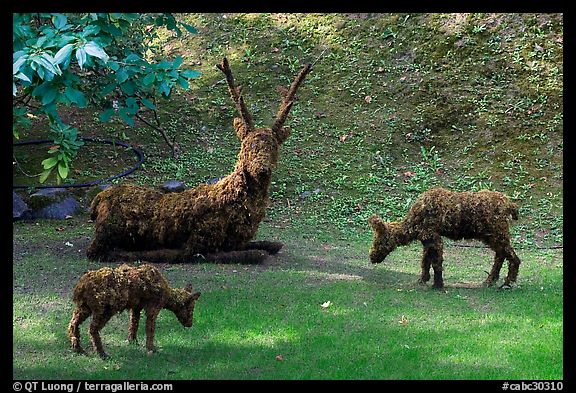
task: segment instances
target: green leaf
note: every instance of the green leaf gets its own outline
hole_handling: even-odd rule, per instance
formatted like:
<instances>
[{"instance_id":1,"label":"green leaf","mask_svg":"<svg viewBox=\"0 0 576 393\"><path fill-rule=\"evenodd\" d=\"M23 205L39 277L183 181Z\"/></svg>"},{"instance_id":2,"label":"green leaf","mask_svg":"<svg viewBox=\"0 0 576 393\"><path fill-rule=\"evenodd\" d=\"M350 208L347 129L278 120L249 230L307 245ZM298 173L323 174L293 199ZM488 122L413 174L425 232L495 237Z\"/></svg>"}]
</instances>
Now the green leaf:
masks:
<instances>
[{"instance_id":1,"label":"green leaf","mask_svg":"<svg viewBox=\"0 0 576 393\"><path fill-rule=\"evenodd\" d=\"M87 54L101 59L102 60L106 63L108 61L109 57L105 52L96 42L92 41L90 41L84 46L84 50L85 50Z\"/></svg>"},{"instance_id":2,"label":"green leaf","mask_svg":"<svg viewBox=\"0 0 576 393\"><path fill-rule=\"evenodd\" d=\"M105 31L116 37L118 37L122 36L122 31L117 27L113 25L109 24L105 25L103 25L102 28Z\"/></svg>"},{"instance_id":3,"label":"green leaf","mask_svg":"<svg viewBox=\"0 0 576 393\"><path fill-rule=\"evenodd\" d=\"M100 28L99 26L93 25L89 25L85 27L81 33L82 36L85 37L91 36L93 35L97 35L101 29Z\"/></svg>"},{"instance_id":4,"label":"green leaf","mask_svg":"<svg viewBox=\"0 0 576 393\"><path fill-rule=\"evenodd\" d=\"M180 73L180 74L182 77L190 79L191 78L196 78L200 76L202 74L198 71L192 70L185 70Z\"/></svg>"},{"instance_id":5,"label":"green leaf","mask_svg":"<svg viewBox=\"0 0 576 393\"><path fill-rule=\"evenodd\" d=\"M44 183L47 179L51 173L52 171L52 169L49 169L42 172L39 178L39 182L42 183Z\"/></svg>"},{"instance_id":6,"label":"green leaf","mask_svg":"<svg viewBox=\"0 0 576 393\"><path fill-rule=\"evenodd\" d=\"M74 47L74 45L72 44L67 44L64 46L55 54L54 59L55 64L59 64L63 62L69 58L71 54Z\"/></svg>"},{"instance_id":7,"label":"green leaf","mask_svg":"<svg viewBox=\"0 0 576 393\"><path fill-rule=\"evenodd\" d=\"M117 71L120 67L120 65L115 61L110 61L112 62L108 62L109 67L114 71Z\"/></svg>"},{"instance_id":8,"label":"green leaf","mask_svg":"<svg viewBox=\"0 0 576 393\"><path fill-rule=\"evenodd\" d=\"M189 84L187 80L185 78L181 78L181 77L177 79L177 82L182 88L187 89L189 88Z\"/></svg>"},{"instance_id":9,"label":"green leaf","mask_svg":"<svg viewBox=\"0 0 576 393\"><path fill-rule=\"evenodd\" d=\"M155 79L155 75L156 76L154 72L152 72L150 73L144 77L142 83L143 81L144 86L150 86L154 83Z\"/></svg>"},{"instance_id":10,"label":"green leaf","mask_svg":"<svg viewBox=\"0 0 576 393\"><path fill-rule=\"evenodd\" d=\"M188 24L184 23L180 23L189 33L193 34L197 34L198 32L198 30L194 27Z\"/></svg>"},{"instance_id":11,"label":"green leaf","mask_svg":"<svg viewBox=\"0 0 576 393\"><path fill-rule=\"evenodd\" d=\"M42 95L41 101L43 105L47 105L53 102L56 98L59 93L56 89L52 89L47 91L46 92L43 96Z\"/></svg>"},{"instance_id":12,"label":"green leaf","mask_svg":"<svg viewBox=\"0 0 576 393\"><path fill-rule=\"evenodd\" d=\"M134 126L134 121L131 116L127 113L127 109L125 108L120 108L118 112L119 115L122 120L127 124L131 126Z\"/></svg>"},{"instance_id":13,"label":"green leaf","mask_svg":"<svg viewBox=\"0 0 576 393\"><path fill-rule=\"evenodd\" d=\"M146 106L148 108L154 110L156 109L156 106L149 100L145 98L142 98L141 100L142 104Z\"/></svg>"},{"instance_id":14,"label":"green leaf","mask_svg":"<svg viewBox=\"0 0 576 393\"><path fill-rule=\"evenodd\" d=\"M13 63L13 75L17 74L19 72L20 68L25 61L26 61L28 57L27 56L23 56L19 58Z\"/></svg>"},{"instance_id":15,"label":"green leaf","mask_svg":"<svg viewBox=\"0 0 576 393\"><path fill-rule=\"evenodd\" d=\"M15 75L14 74L14 78L20 79L26 82L32 83L28 76L21 72L20 72Z\"/></svg>"},{"instance_id":16,"label":"green leaf","mask_svg":"<svg viewBox=\"0 0 576 393\"><path fill-rule=\"evenodd\" d=\"M55 27L59 30L65 27L67 22L67 18L64 14L58 13L53 13L52 16L52 21Z\"/></svg>"},{"instance_id":17,"label":"green leaf","mask_svg":"<svg viewBox=\"0 0 576 393\"><path fill-rule=\"evenodd\" d=\"M136 54L132 53L126 57L124 61L128 63L129 62L135 62L140 60L140 56L139 56Z\"/></svg>"},{"instance_id":18,"label":"green leaf","mask_svg":"<svg viewBox=\"0 0 576 393\"><path fill-rule=\"evenodd\" d=\"M115 82L113 82L103 87L100 93L101 93L102 96L105 96L111 93L117 87L117 83Z\"/></svg>"},{"instance_id":19,"label":"green leaf","mask_svg":"<svg viewBox=\"0 0 576 393\"><path fill-rule=\"evenodd\" d=\"M99 119L103 122L107 122L115 113L115 110L111 108L112 109L107 109L104 111L99 115Z\"/></svg>"},{"instance_id":20,"label":"green leaf","mask_svg":"<svg viewBox=\"0 0 576 393\"><path fill-rule=\"evenodd\" d=\"M169 69L171 65L171 63L164 59L155 66L159 69Z\"/></svg>"},{"instance_id":21,"label":"green leaf","mask_svg":"<svg viewBox=\"0 0 576 393\"><path fill-rule=\"evenodd\" d=\"M61 75L61 72L58 66L54 64L54 60L49 54L45 53L43 53L43 54L39 56L34 56L30 58L33 62L38 64L53 74Z\"/></svg>"},{"instance_id":22,"label":"green leaf","mask_svg":"<svg viewBox=\"0 0 576 393\"><path fill-rule=\"evenodd\" d=\"M67 87L64 92L65 96L72 102L76 104L81 108L83 108L87 106L87 102L85 97L83 93L80 91L71 87Z\"/></svg>"},{"instance_id":23,"label":"green leaf","mask_svg":"<svg viewBox=\"0 0 576 393\"><path fill-rule=\"evenodd\" d=\"M167 98L170 94L170 90L171 90L169 86L166 81L164 81L160 84L159 88L160 92L166 96Z\"/></svg>"},{"instance_id":24,"label":"green leaf","mask_svg":"<svg viewBox=\"0 0 576 393\"><path fill-rule=\"evenodd\" d=\"M138 100L134 97L130 97L126 99L126 106L129 108L138 108Z\"/></svg>"},{"instance_id":25,"label":"green leaf","mask_svg":"<svg viewBox=\"0 0 576 393\"><path fill-rule=\"evenodd\" d=\"M60 162L58 166L58 173L62 179L64 179L68 176L69 170L68 166L63 162Z\"/></svg>"},{"instance_id":26,"label":"green leaf","mask_svg":"<svg viewBox=\"0 0 576 393\"><path fill-rule=\"evenodd\" d=\"M52 83L48 82L44 82L37 86L36 86L32 92L32 96L36 97L40 97L46 94L48 90L53 89L54 89L54 85Z\"/></svg>"},{"instance_id":27,"label":"green leaf","mask_svg":"<svg viewBox=\"0 0 576 393\"><path fill-rule=\"evenodd\" d=\"M50 157L48 158L43 160L42 163L43 166L45 170L51 169L52 168L58 164L58 160L57 157Z\"/></svg>"},{"instance_id":28,"label":"green leaf","mask_svg":"<svg viewBox=\"0 0 576 393\"><path fill-rule=\"evenodd\" d=\"M178 68L183 62L183 60L181 56L177 56L172 63L172 65L174 68Z\"/></svg>"},{"instance_id":29,"label":"green leaf","mask_svg":"<svg viewBox=\"0 0 576 393\"><path fill-rule=\"evenodd\" d=\"M85 64L86 60L86 53L84 49L82 48L78 48L76 51L76 58L81 69L83 69L83 65Z\"/></svg>"},{"instance_id":30,"label":"green leaf","mask_svg":"<svg viewBox=\"0 0 576 393\"><path fill-rule=\"evenodd\" d=\"M126 69L122 68L120 68L116 73L116 79L120 84L126 81L128 78L129 77L127 72Z\"/></svg>"},{"instance_id":31,"label":"green leaf","mask_svg":"<svg viewBox=\"0 0 576 393\"><path fill-rule=\"evenodd\" d=\"M128 95L129 96L131 96L135 94L136 90L136 85L131 81L126 81L128 82L124 83L120 86L122 91Z\"/></svg>"}]
</instances>

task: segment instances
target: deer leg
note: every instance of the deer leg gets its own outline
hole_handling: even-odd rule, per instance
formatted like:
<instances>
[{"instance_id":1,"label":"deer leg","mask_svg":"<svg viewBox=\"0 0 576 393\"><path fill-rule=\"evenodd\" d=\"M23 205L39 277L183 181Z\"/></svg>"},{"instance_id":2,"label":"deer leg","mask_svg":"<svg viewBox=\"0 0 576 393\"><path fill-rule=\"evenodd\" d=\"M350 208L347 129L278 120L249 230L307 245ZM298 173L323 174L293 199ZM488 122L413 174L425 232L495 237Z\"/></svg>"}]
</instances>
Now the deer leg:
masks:
<instances>
[{"instance_id":1,"label":"deer leg","mask_svg":"<svg viewBox=\"0 0 576 393\"><path fill-rule=\"evenodd\" d=\"M100 356L102 359L106 359L108 356L104 351L101 339L99 332L109 320L113 315L110 313L102 313L104 314L93 315L89 330L90 337L93 348Z\"/></svg>"},{"instance_id":2,"label":"deer leg","mask_svg":"<svg viewBox=\"0 0 576 393\"><path fill-rule=\"evenodd\" d=\"M492 286L499 278L500 271L503 264L505 258L503 252L498 248L495 252L494 262L491 270L488 276L484 282L485 286Z\"/></svg>"},{"instance_id":3,"label":"deer leg","mask_svg":"<svg viewBox=\"0 0 576 393\"><path fill-rule=\"evenodd\" d=\"M419 283L423 284L429 281L430 277L430 273L431 263L432 262L430 249L425 241L422 241L423 249L423 256L421 262L421 275L418 281Z\"/></svg>"},{"instance_id":4,"label":"deer leg","mask_svg":"<svg viewBox=\"0 0 576 393\"><path fill-rule=\"evenodd\" d=\"M154 263L180 263L193 261L193 257L188 258L189 254L185 249L167 249L145 250L137 250L133 251L129 250L116 249L109 252L109 261L136 261L141 260Z\"/></svg>"},{"instance_id":5,"label":"deer leg","mask_svg":"<svg viewBox=\"0 0 576 393\"><path fill-rule=\"evenodd\" d=\"M424 258L422 258L427 260L421 263L425 266L429 266L431 265L434 272L434 279L433 288L443 288L444 284L443 279L443 244L442 239L439 235L429 239L423 240L422 242L424 246Z\"/></svg>"},{"instance_id":6,"label":"deer leg","mask_svg":"<svg viewBox=\"0 0 576 393\"><path fill-rule=\"evenodd\" d=\"M91 313L87 307L80 306L75 309L68 327L68 336L70 340L73 351L79 353L85 353L84 349L81 346L80 335L80 331L79 327L88 317Z\"/></svg>"},{"instance_id":7,"label":"deer leg","mask_svg":"<svg viewBox=\"0 0 576 393\"><path fill-rule=\"evenodd\" d=\"M259 264L263 262L268 256L268 252L262 250L254 249L255 250L249 249L248 250L236 251L213 253L215 254L209 254L205 256L205 260L209 262L220 263L225 264L229 263L248 264Z\"/></svg>"},{"instance_id":8,"label":"deer leg","mask_svg":"<svg viewBox=\"0 0 576 393\"><path fill-rule=\"evenodd\" d=\"M139 322L141 314L141 309L139 308L133 308L135 309L131 309L130 316L128 335L128 340L129 342L133 342L137 341L137 332L139 324Z\"/></svg>"},{"instance_id":9,"label":"deer leg","mask_svg":"<svg viewBox=\"0 0 576 393\"><path fill-rule=\"evenodd\" d=\"M156 308L150 308L146 310L146 347L149 354L156 351L154 344L155 328L156 320L160 310Z\"/></svg>"},{"instance_id":10,"label":"deer leg","mask_svg":"<svg viewBox=\"0 0 576 393\"><path fill-rule=\"evenodd\" d=\"M506 258L508 261L508 272L507 276L504 281L502 287L506 286L510 286L512 283L516 282L519 269L521 262L511 245L507 245L504 251Z\"/></svg>"},{"instance_id":11,"label":"deer leg","mask_svg":"<svg viewBox=\"0 0 576 393\"><path fill-rule=\"evenodd\" d=\"M262 250L267 252L273 255L279 252L282 247L283 247L283 243L279 242L265 241L252 241L247 244L244 248L244 250Z\"/></svg>"}]
</instances>

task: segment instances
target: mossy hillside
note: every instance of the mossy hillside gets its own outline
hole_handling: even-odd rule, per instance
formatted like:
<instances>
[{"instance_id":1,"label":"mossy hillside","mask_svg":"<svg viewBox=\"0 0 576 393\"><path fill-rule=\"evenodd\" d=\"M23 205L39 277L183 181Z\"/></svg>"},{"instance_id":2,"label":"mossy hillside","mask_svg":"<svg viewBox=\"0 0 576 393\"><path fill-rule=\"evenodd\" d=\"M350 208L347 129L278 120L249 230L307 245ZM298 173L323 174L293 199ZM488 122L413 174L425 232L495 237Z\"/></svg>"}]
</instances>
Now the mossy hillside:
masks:
<instances>
[{"instance_id":1,"label":"mossy hillside","mask_svg":"<svg viewBox=\"0 0 576 393\"><path fill-rule=\"evenodd\" d=\"M199 34L175 38L166 33L162 43L168 57L183 55L184 63L202 72L187 92L178 92L168 101L160 103L160 117L169 134L176 136L182 150L179 158L172 158L159 136L144 127L129 128L114 122L89 126L91 115L81 127L92 132L125 136L143 148L148 158L144 167L128 179L143 184L155 184L173 177L191 186L232 172L240 146L230 122L236 114L216 65L224 55L229 57L257 126L269 126L281 97L281 87L286 87L304 62L315 62L313 70L298 93L298 99L287 122L294 132L281 148L278 166L273 174L268 219L278 226L297 226L315 233L318 226L341 237L370 237L366 219L374 212L389 220L401 219L418 194L435 185L462 191L474 191L485 188L506 192L520 207L520 220L512 227L513 241L526 245L548 245L562 243L563 117L563 16L553 14L263 14L183 14L178 17L198 28Z\"/></svg>"}]
</instances>

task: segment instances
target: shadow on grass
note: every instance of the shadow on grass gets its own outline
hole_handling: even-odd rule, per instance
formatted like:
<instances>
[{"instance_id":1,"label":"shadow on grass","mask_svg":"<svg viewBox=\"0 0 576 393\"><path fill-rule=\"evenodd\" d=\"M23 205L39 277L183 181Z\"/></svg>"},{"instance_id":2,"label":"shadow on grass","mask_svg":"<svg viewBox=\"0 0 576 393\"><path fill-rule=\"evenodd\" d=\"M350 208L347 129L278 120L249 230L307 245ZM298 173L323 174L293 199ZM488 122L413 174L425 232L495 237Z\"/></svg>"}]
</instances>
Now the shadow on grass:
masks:
<instances>
[{"instance_id":1,"label":"shadow on grass","mask_svg":"<svg viewBox=\"0 0 576 393\"><path fill-rule=\"evenodd\" d=\"M158 352L148 356L142 344L107 343L106 348L110 358L104 361L91 351L86 355L73 354L61 339L52 342L38 341L28 343L34 350L35 356L27 359L25 364L15 361L13 368L13 379L52 380L307 380L400 380L423 379L458 380L497 379L522 378L504 358L501 362L482 361L479 355L483 348L471 346L467 355L451 356L446 349L459 344L462 335L474 334L473 329L469 332L439 332L425 331L418 339L382 340L383 337L403 336L394 328L378 331L379 337L348 347L345 337L326 337L319 331L311 333L302 331L301 337L287 341L280 340L273 345L228 343L209 340L192 339L189 344L162 344ZM525 356L537 356L537 349L524 348ZM343 345L345 351L353 350L353 355L340 351ZM318 351L319 344L323 346L324 350ZM334 345L325 345L331 340ZM279 361L277 355L283 355Z\"/></svg>"}]
</instances>

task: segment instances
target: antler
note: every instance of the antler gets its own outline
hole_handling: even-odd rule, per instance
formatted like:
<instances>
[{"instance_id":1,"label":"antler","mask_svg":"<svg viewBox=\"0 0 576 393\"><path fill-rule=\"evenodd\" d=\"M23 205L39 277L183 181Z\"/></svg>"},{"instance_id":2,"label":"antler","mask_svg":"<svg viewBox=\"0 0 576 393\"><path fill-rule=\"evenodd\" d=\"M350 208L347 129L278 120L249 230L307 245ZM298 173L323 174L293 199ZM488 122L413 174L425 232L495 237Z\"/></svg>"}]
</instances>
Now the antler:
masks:
<instances>
[{"instance_id":1,"label":"antler","mask_svg":"<svg viewBox=\"0 0 576 393\"><path fill-rule=\"evenodd\" d=\"M215 66L225 74L228 87L231 96L241 116L242 121L246 131L253 130L254 126L252 117L248 110L241 94L241 87L236 87L232 73L230 68L229 63L226 57L224 57L221 63Z\"/></svg>"},{"instance_id":2,"label":"antler","mask_svg":"<svg viewBox=\"0 0 576 393\"><path fill-rule=\"evenodd\" d=\"M312 64L308 62L302 69L296 77L292 83L284 99L280 105L279 109L276 116L272 129L274 133L278 133L285 121L294 102L294 97L298 88L304 80L307 75L312 69Z\"/></svg>"}]
</instances>

